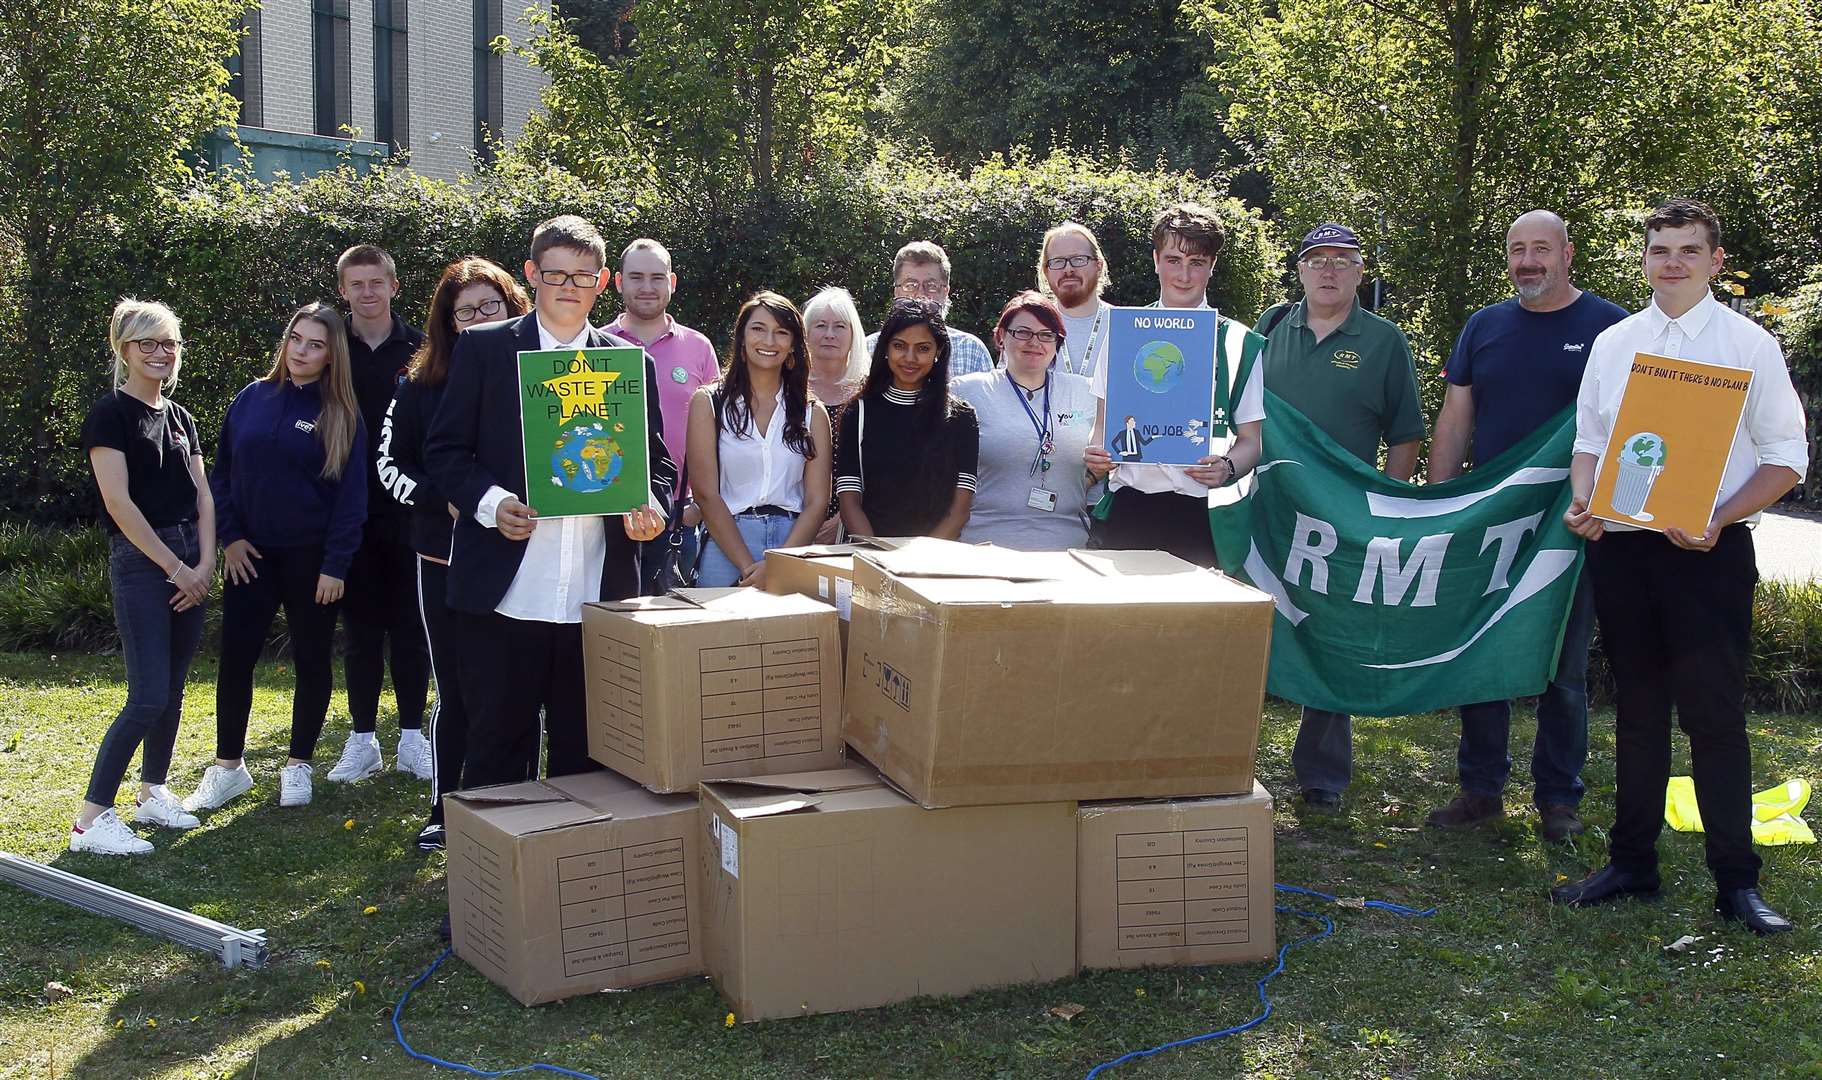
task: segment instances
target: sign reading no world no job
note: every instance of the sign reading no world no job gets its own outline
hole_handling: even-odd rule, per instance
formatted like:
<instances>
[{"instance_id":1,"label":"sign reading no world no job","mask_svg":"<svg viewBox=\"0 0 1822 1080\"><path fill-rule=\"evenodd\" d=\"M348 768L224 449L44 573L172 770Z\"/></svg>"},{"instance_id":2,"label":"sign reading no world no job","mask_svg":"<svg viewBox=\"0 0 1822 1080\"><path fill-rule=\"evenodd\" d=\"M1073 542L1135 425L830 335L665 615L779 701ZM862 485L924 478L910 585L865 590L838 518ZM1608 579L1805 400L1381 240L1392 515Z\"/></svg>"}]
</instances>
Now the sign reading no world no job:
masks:
<instances>
[{"instance_id":1,"label":"sign reading no world no job","mask_svg":"<svg viewBox=\"0 0 1822 1080\"><path fill-rule=\"evenodd\" d=\"M1704 535L1711 520L1734 439L1741 421L1752 378L1752 370L1639 353L1634 359L1599 467L1590 505L1596 518L1655 531L1679 528L1694 536Z\"/></svg>"},{"instance_id":2,"label":"sign reading no world no job","mask_svg":"<svg viewBox=\"0 0 1822 1080\"><path fill-rule=\"evenodd\" d=\"M650 495L644 351L636 346L521 352L517 354L527 502L542 518L623 514L646 504Z\"/></svg>"},{"instance_id":3,"label":"sign reading no world no job","mask_svg":"<svg viewBox=\"0 0 1822 1080\"><path fill-rule=\"evenodd\" d=\"M1192 466L1209 453L1212 423L1231 423L1231 416L1215 416L1218 378L1216 357L1217 311L1210 309L1115 308L1110 313L1106 379L1106 446L1115 463L1144 462ZM1232 387L1227 397L1237 400L1239 387Z\"/></svg>"}]
</instances>

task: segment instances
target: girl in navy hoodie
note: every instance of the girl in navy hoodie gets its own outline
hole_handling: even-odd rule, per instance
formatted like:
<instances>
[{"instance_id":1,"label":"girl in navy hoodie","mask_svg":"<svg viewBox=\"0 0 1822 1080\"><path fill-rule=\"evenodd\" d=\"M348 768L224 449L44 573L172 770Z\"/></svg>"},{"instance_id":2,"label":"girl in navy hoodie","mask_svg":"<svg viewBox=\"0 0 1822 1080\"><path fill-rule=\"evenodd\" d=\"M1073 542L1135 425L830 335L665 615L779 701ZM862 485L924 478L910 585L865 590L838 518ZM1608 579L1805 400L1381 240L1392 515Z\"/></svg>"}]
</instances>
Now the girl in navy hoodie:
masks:
<instances>
[{"instance_id":1,"label":"girl in navy hoodie","mask_svg":"<svg viewBox=\"0 0 1822 1080\"><path fill-rule=\"evenodd\" d=\"M224 585L221 647L216 700L217 758L183 806L190 811L216 808L251 789L253 782L243 760L254 672L276 612L284 606L296 673L289 759L279 772L281 806L302 806L312 799L311 761L333 689L332 656L337 601L366 516L368 446L353 392L343 320L332 306L315 302L293 313L270 372L238 393L224 420L211 482L223 552Z\"/></svg>"}]
</instances>

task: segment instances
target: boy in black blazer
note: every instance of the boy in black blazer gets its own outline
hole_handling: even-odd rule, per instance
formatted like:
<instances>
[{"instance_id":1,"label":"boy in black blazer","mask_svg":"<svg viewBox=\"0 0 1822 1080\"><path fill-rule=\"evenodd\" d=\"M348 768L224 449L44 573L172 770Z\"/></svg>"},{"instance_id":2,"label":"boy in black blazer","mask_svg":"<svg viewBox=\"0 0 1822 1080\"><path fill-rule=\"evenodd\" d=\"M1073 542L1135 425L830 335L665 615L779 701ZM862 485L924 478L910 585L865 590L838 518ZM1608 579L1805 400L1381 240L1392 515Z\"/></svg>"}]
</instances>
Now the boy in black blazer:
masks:
<instances>
[{"instance_id":1,"label":"boy in black blazer","mask_svg":"<svg viewBox=\"0 0 1822 1080\"><path fill-rule=\"evenodd\" d=\"M591 224L570 214L539 224L523 271L536 296L533 312L520 318L464 331L456 342L446 391L423 448L425 469L461 513L454 529L447 601L457 620L462 689L472 721L461 789L528 779L537 775L539 712L543 709L550 776L588 770L580 608L587 601L634 596L640 592L639 545L664 531L677 471L665 449L653 365L646 359L650 504L622 518L567 518L540 523L527 505L519 405L517 353L528 350L625 346L632 344L589 325L588 314L607 283L604 240Z\"/></svg>"}]
</instances>

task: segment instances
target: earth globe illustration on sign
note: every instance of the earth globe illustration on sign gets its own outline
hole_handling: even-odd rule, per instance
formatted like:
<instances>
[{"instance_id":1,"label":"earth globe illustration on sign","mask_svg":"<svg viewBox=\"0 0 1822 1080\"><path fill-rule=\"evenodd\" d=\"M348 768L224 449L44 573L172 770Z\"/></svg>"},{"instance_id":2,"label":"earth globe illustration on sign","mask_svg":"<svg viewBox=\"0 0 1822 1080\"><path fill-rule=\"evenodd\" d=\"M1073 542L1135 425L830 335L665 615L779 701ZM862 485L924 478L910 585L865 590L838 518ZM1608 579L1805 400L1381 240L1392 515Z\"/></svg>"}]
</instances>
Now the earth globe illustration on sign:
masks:
<instances>
[{"instance_id":1,"label":"earth globe illustration on sign","mask_svg":"<svg viewBox=\"0 0 1822 1080\"><path fill-rule=\"evenodd\" d=\"M586 424L580 424L563 432L551 457L551 483L555 486L579 493L592 493L604 490L616 481L624 467L622 449L599 420Z\"/></svg>"},{"instance_id":2,"label":"earth globe illustration on sign","mask_svg":"<svg viewBox=\"0 0 1822 1080\"><path fill-rule=\"evenodd\" d=\"M1181 380L1184 369L1184 357L1178 346L1170 341L1157 340L1149 342L1139 348L1135 354L1133 370L1135 380L1146 390L1159 394L1167 393L1176 387Z\"/></svg>"}]
</instances>

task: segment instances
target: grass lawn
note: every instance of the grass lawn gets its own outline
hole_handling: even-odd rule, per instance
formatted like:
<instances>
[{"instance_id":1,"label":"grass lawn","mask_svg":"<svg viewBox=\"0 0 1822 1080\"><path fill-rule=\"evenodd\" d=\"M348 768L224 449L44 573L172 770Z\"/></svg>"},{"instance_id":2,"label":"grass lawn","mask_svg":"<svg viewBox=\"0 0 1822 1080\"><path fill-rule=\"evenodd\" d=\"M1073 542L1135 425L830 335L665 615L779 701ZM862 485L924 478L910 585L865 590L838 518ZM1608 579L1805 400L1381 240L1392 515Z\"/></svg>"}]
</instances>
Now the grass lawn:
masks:
<instances>
[{"instance_id":1,"label":"grass lawn","mask_svg":"<svg viewBox=\"0 0 1822 1080\"><path fill-rule=\"evenodd\" d=\"M1543 892L1560 875L1577 877L1603 861L1600 829L1568 849L1537 839L1522 762L1504 823L1475 835L1440 836L1420 828L1424 813L1454 792L1453 715L1358 722L1356 783L1340 817L1306 817L1295 807L1288 758L1295 713L1275 705L1265 720L1260 776L1278 795L1279 881L1442 909L1425 921L1335 907L1336 937L1292 951L1286 973L1273 983L1277 1014L1247 1034L1125 1065L1113 1077L1725 1077L1822 1076L1822 856L1814 846L1764 850L1766 895L1802 929L1770 943L1716 926L1699 837L1665 833L1665 900L1585 913L1551 909ZM262 971L224 972L216 961L0 884L0 1077L424 1077L452 1074L409 1060L393 1042L388 1011L406 985L437 954L443 861L414 850L426 788L398 774L346 789L318 781L316 803L299 811L276 807L276 776L288 723L288 693L259 692L249 747L258 787L188 835L153 834L157 855L132 861L66 853L67 832L99 737L125 695L118 658L5 653L0 665L0 847L270 935L273 962ZM705 979L524 1009L455 958L414 997L405 1030L421 1050L495 1069L541 1060L610 1078L1074 1077L1120 1053L1244 1021L1256 1011L1253 984L1267 965L1113 973L860 1013L726 1028L726 1009ZM1757 779L1822 778L1822 717L1754 716ZM212 754L212 667L196 670L171 785L186 794ZM1595 717L1587 815L1597 825L1611 820L1611 713ZM320 756L332 761L348 728L339 699ZM1280 939L1303 935L1310 923L1281 914ZM49 980L73 987L72 998L44 1002ZM1065 1002L1086 1006L1072 1022L1046 1015ZM1701 939L1685 953L1664 948L1686 933ZM264 686L289 683L273 666L261 672ZM1520 723L1513 745L1528 746L1529 725Z\"/></svg>"}]
</instances>

